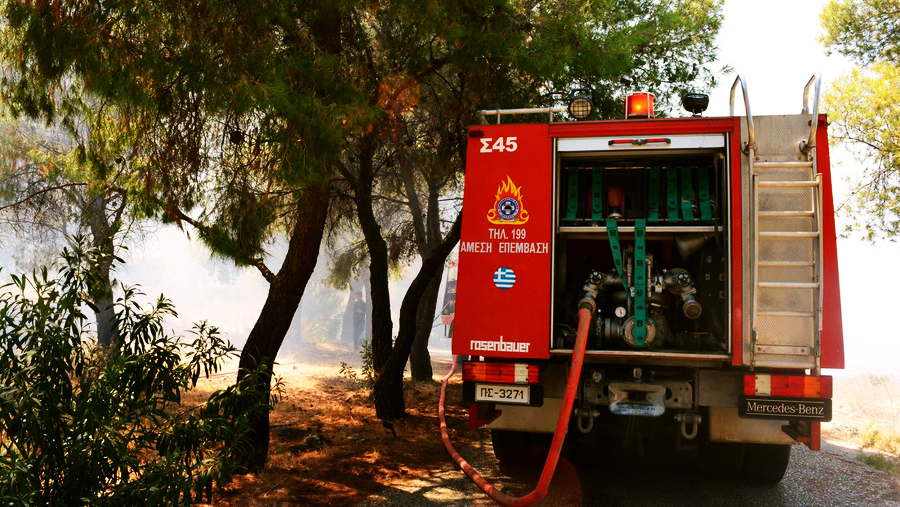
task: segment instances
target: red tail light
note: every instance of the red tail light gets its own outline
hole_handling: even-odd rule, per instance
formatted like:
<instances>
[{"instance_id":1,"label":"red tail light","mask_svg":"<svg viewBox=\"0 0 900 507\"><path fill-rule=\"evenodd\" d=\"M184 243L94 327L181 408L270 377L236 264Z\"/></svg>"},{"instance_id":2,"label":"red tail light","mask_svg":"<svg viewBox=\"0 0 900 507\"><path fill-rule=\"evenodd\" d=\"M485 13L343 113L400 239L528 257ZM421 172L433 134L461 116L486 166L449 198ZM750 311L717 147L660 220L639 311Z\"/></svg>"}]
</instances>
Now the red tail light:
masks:
<instances>
[{"instance_id":1,"label":"red tail light","mask_svg":"<svg viewBox=\"0 0 900 507\"><path fill-rule=\"evenodd\" d=\"M779 396L799 398L833 398L833 381L831 376L793 376L761 374L757 375L744 375L744 394L748 396Z\"/></svg>"},{"instance_id":2,"label":"red tail light","mask_svg":"<svg viewBox=\"0 0 900 507\"><path fill-rule=\"evenodd\" d=\"M473 362L463 362L463 380L474 382L513 383L528 383L530 384L539 383L539 370L538 366L533 364L513 363Z\"/></svg>"}]
</instances>

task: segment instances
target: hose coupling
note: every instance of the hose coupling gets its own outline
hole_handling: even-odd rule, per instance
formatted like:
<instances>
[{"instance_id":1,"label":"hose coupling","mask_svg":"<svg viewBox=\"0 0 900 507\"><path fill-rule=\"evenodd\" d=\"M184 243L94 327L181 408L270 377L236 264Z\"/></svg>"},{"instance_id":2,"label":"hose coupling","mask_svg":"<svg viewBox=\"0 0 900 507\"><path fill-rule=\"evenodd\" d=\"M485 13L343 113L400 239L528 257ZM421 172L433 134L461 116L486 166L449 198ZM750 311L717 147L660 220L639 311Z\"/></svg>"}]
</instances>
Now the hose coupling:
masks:
<instances>
[{"instance_id":1,"label":"hose coupling","mask_svg":"<svg viewBox=\"0 0 900 507\"><path fill-rule=\"evenodd\" d=\"M588 309L592 315L596 312L596 298L603 285L604 277L603 273L595 270L591 272L583 288L584 292L578 306L579 308Z\"/></svg>"},{"instance_id":2,"label":"hose coupling","mask_svg":"<svg viewBox=\"0 0 900 507\"><path fill-rule=\"evenodd\" d=\"M693 320L699 318L702 313L702 305L696 299L693 293L683 293L682 296L683 304L682 311L685 317Z\"/></svg>"},{"instance_id":3,"label":"hose coupling","mask_svg":"<svg viewBox=\"0 0 900 507\"><path fill-rule=\"evenodd\" d=\"M675 268L666 273L665 278L666 288L672 293L681 297L683 303L682 308L682 312L685 317L693 320L699 318L702 313L702 306L695 296L697 291L693 284L690 274L685 270L681 268Z\"/></svg>"}]
</instances>

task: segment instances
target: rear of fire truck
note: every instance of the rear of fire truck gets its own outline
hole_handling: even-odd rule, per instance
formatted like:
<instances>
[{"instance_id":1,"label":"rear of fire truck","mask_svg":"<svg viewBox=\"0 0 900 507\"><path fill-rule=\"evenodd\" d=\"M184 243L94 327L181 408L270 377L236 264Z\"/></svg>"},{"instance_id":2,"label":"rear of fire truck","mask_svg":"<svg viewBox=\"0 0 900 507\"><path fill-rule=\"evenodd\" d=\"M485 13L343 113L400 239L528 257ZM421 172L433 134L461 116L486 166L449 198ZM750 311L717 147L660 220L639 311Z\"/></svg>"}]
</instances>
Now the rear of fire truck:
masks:
<instances>
[{"instance_id":1,"label":"rear of fire truck","mask_svg":"<svg viewBox=\"0 0 900 507\"><path fill-rule=\"evenodd\" d=\"M841 316L826 117L818 114L818 81L813 77L803 91L801 114L753 117L744 80L736 79L730 117L703 117L703 96L685 99L694 117L653 119L652 93L629 95L624 120L553 122L553 109L536 111L550 115L550 123L502 124L504 113L524 114L535 110L502 110L482 112L495 123L471 127L469 137L452 352L468 358L463 367L463 400L470 404L470 427L489 427L497 459L514 462L529 460L535 442L544 441L557 425L572 358L580 307L591 310L586 349L566 441L582 447L613 441L634 449L668 448L703 452L728 474L766 483L781 481L794 443L820 448L820 423L831 419L832 382L820 369L843 367ZM734 114L735 89L746 106L740 117Z\"/></svg>"}]
</instances>

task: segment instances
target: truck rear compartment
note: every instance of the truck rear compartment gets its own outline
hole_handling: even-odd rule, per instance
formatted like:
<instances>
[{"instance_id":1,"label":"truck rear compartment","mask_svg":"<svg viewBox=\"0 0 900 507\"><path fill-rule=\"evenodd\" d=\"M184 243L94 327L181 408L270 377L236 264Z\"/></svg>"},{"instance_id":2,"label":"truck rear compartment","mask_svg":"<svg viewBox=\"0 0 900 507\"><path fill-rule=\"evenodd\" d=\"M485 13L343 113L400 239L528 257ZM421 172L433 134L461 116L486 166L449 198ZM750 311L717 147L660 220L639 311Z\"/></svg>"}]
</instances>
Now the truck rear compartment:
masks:
<instances>
[{"instance_id":1,"label":"truck rear compartment","mask_svg":"<svg viewBox=\"0 0 900 507\"><path fill-rule=\"evenodd\" d=\"M792 443L801 442L817 450L819 423L830 419L831 378L820 376L820 366L842 367L842 356L833 219L822 220L823 192L829 208L827 138L823 128L817 138L826 148L808 155L797 140L809 131L810 116L756 117L761 155L748 140L747 122L737 117L515 125L485 125L470 130L453 351L470 359L464 371L463 401L470 404L470 427L489 427L498 459L515 462L525 458L520 449L543 443L569 415L567 445L589 449L612 441L641 453L648 447L698 452L717 468L769 483L782 479ZM564 403L577 335L586 308L590 313L584 364L575 382L577 393L571 410ZM838 309L822 315L822 300Z\"/></svg>"},{"instance_id":2,"label":"truck rear compartment","mask_svg":"<svg viewBox=\"0 0 900 507\"><path fill-rule=\"evenodd\" d=\"M590 153L570 152L559 155L556 196L558 223L555 241L552 353L563 353L574 344L575 311L585 280L594 272L604 277L603 289L597 295L597 308L588 343L588 354L628 356L637 351L727 360L730 351L729 310L730 290L727 244L728 174L722 149L701 149L691 146L680 150L632 153ZM636 236L643 234L647 272L644 276L647 336L642 344L635 339L635 287ZM618 235L618 252L611 247L610 234ZM592 143L582 143L582 149L591 150ZM592 145L604 146L602 138ZM624 279L615 266L619 263Z\"/></svg>"}]
</instances>

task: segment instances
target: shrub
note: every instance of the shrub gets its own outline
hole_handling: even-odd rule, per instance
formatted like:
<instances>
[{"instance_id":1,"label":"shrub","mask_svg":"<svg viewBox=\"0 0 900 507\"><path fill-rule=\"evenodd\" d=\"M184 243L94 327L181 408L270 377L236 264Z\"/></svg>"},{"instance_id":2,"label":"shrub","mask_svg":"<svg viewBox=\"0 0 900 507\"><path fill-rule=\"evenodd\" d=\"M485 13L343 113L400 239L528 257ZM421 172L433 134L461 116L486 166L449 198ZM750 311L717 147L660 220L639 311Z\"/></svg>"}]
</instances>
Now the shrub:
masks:
<instances>
[{"instance_id":1,"label":"shrub","mask_svg":"<svg viewBox=\"0 0 900 507\"><path fill-rule=\"evenodd\" d=\"M339 373L341 376L351 381L356 387L363 388L370 388L374 387L375 377L374 365L371 345L368 340L364 340L360 353L362 361L361 376L356 372L354 368L347 363L342 361Z\"/></svg>"},{"instance_id":2,"label":"shrub","mask_svg":"<svg viewBox=\"0 0 900 507\"><path fill-rule=\"evenodd\" d=\"M213 486L227 482L235 470L234 453L245 441L249 417L269 408L268 400L252 389L257 374L246 375L242 384L215 393L201 406L186 409L180 408L181 394L196 385L200 376L217 372L223 361L235 355L235 348L223 340L215 327L202 323L195 325L190 344L164 332L163 319L177 314L171 303L162 296L148 309L136 302L138 291L123 287L124 296L116 302L117 343L106 349L94 346L91 324L82 311L91 305L88 295L94 283L92 269L102 253L76 248L62 253L63 264L58 277L50 277L46 268L27 276L12 276L12 283L0 287L0 504L64 506L185 505L212 494Z\"/></svg>"},{"instance_id":3,"label":"shrub","mask_svg":"<svg viewBox=\"0 0 900 507\"><path fill-rule=\"evenodd\" d=\"M900 436L889 432L883 432L876 428L875 423L871 422L861 435L862 441L861 450L872 449L884 452L892 455L896 457L900 457Z\"/></svg>"},{"instance_id":4,"label":"shrub","mask_svg":"<svg viewBox=\"0 0 900 507\"><path fill-rule=\"evenodd\" d=\"M878 453L866 453L860 452L857 456L857 460L867 464L872 467L894 476L900 477L900 459L882 454Z\"/></svg>"}]
</instances>

